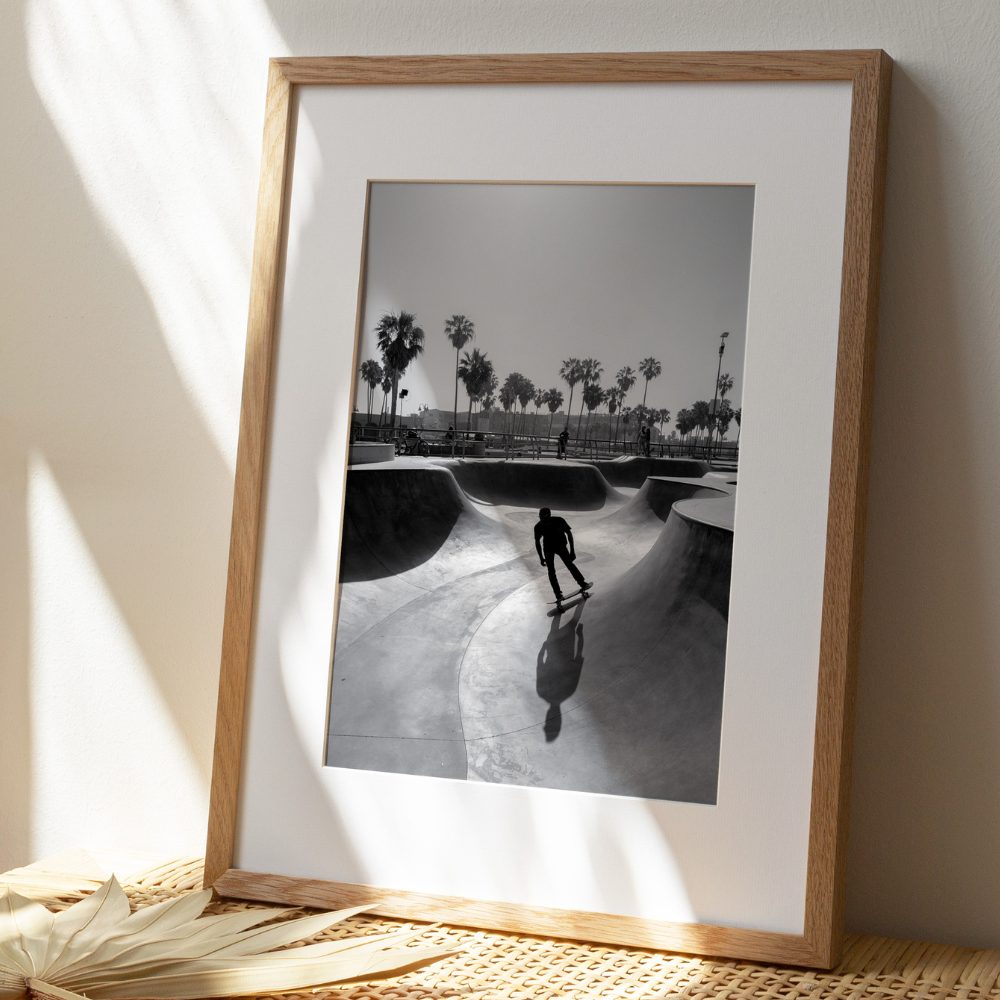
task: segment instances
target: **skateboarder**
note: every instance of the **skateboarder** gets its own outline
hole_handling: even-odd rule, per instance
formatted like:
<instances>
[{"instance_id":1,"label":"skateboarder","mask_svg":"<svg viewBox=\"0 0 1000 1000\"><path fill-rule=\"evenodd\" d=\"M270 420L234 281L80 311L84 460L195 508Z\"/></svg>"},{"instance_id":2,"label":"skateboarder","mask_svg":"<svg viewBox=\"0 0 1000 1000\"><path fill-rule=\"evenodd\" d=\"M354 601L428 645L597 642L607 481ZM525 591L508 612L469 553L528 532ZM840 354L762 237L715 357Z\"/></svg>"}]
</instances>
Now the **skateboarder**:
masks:
<instances>
[{"instance_id":1,"label":"skateboarder","mask_svg":"<svg viewBox=\"0 0 1000 1000\"><path fill-rule=\"evenodd\" d=\"M565 459L567 444L570 436L567 428L565 427L558 436L557 441L557 459Z\"/></svg>"},{"instance_id":2,"label":"skateboarder","mask_svg":"<svg viewBox=\"0 0 1000 1000\"><path fill-rule=\"evenodd\" d=\"M561 602L563 597L556 574L554 559L556 555L560 557L582 591L589 589L593 585L586 581L574 563L576 558L572 532L567 522L561 517L553 517L549 508L545 507L539 511L539 520L534 529L535 547L541 561L541 565L547 567L549 580L557 601Z\"/></svg>"}]
</instances>

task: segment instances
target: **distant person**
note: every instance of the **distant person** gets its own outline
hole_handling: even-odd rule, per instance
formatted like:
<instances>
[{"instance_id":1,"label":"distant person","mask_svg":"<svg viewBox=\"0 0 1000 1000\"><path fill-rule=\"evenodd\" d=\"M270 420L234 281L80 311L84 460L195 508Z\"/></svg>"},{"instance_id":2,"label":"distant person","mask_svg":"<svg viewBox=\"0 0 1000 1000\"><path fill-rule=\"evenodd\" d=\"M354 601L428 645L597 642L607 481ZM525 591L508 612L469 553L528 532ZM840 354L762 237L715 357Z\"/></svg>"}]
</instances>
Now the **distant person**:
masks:
<instances>
[{"instance_id":1,"label":"distant person","mask_svg":"<svg viewBox=\"0 0 1000 1000\"><path fill-rule=\"evenodd\" d=\"M445 441L451 441L455 439L454 427L450 424L445 435Z\"/></svg>"},{"instance_id":2,"label":"distant person","mask_svg":"<svg viewBox=\"0 0 1000 1000\"><path fill-rule=\"evenodd\" d=\"M565 459L569 436L568 428L564 427L557 439L557 459Z\"/></svg>"},{"instance_id":3,"label":"distant person","mask_svg":"<svg viewBox=\"0 0 1000 1000\"><path fill-rule=\"evenodd\" d=\"M644 425L641 431L642 447L643 454L647 457L649 457L651 453L651 430L648 425Z\"/></svg>"},{"instance_id":4,"label":"distant person","mask_svg":"<svg viewBox=\"0 0 1000 1000\"><path fill-rule=\"evenodd\" d=\"M539 510L539 520L534 529L535 546L542 565L548 569L548 577L557 601L561 601L563 597L555 570L555 555L560 557L582 591L589 589L593 584L586 581L574 563L576 558L572 531L567 522L561 517L553 517L549 508L545 507Z\"/></svg>"}]
</instances>

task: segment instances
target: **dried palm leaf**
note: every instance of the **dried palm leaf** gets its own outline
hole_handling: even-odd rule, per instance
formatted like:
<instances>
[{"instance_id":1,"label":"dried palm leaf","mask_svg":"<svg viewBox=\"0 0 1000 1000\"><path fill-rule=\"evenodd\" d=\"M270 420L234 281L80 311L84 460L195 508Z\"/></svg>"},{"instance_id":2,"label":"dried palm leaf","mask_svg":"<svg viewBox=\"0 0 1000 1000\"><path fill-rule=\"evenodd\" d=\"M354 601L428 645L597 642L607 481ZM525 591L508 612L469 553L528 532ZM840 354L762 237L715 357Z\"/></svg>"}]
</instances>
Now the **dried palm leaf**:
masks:
<instances>
[{"instance_id":1,"label":"dried palm leaf","mask_svg":"<svg viewBox=\"0 0 1000 1000\"><path fill-rule=\"evenodd\" d=\"M367 907L358 907L273 923L266 923L291 912L286 909L258 909L220 915L200 916L211 899L211 889L191 893L130 913L129 901L113 876L91 895L56 915L40 904L7 889L0 897L0 1000L14 1000L28 994L36 1000L178 1000L300 990L344 980L370 978L409 969L454 953L445 949L405 947L420 934L419 930L353 937L292 948L285 947L308 938Z\"/></svg>"}]
</instances>

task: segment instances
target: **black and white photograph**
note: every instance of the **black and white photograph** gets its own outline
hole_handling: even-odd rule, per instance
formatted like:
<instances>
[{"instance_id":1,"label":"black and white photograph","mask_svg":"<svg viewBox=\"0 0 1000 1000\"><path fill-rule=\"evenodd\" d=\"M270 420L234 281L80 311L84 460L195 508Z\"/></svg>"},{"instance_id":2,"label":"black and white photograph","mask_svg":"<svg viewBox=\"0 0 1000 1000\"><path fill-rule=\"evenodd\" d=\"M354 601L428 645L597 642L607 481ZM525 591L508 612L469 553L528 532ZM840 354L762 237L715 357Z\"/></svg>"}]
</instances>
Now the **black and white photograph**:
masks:
<instances>
[{"instance_id":1,"label":"black and white photograph","mask_svg":"<svg viewBox=\"0 0 1000 1000\"><path fill-rule=\"evenodd\" d=\"M372 181L369 191L343 523L326 754L327 766L715 805L717 798L754 209L754 188L748 185L459 183Z\"/></svg>"}]
</instances>

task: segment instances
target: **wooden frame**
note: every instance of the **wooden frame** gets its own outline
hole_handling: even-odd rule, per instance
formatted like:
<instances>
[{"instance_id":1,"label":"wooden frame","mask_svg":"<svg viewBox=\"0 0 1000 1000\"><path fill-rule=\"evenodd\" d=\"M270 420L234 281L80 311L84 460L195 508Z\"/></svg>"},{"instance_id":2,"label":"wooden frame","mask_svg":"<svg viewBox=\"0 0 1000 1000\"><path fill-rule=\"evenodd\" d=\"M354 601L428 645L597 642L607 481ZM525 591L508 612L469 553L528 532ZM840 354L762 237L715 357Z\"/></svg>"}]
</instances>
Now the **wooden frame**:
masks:
<instances>
[{"instance_id":1,"label":"wooden frame","mask_svg":"<svg viewBox=\"0 0 1000 1000\"><path fill-rule=\"evenodd\" d=\"M205 879L223 895L322 907L372 902L376 913L555 936L831 968L840 958L844 907L844 877L856 667L858 654L874 358L877 324L883 195L892 61L883 51L534 55L275 59L270 64L235 487ZM838 348L810 825L804 934L794 935L698 924L672 924L604 914L554 910L401 892L232 869L248 672L251 651L276 313L282 278L282 245L294 87L313 85L753 81L830 81L851 81L852 101Z\"/></svg>"}]
</instances>

